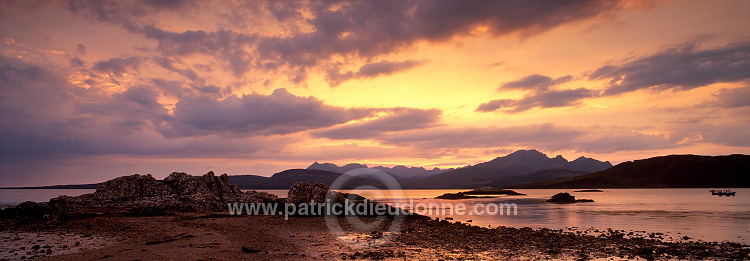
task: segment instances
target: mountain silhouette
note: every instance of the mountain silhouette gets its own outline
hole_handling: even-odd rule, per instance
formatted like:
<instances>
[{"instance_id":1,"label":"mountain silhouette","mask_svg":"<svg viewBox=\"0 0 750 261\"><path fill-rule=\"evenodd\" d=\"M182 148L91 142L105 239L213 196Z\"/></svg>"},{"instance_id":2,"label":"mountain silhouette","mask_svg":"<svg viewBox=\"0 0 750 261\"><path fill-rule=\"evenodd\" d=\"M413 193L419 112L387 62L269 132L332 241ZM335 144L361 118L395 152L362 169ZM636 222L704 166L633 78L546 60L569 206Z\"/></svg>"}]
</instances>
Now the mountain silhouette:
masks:
<instances>
[{"instance_id":1,"label":"mountain silhouette","mask_svg":"<svg viewBox=\"0 0 750 261\"><path fill-rule=\"evenodd\" d=\"M565 188L569 189L590 188L727 188L750 187L750 156L737 154L724 156L672 155L620 163L612 168L585 175L548 181L519 185L514 188Z\"/></svg>"},{"instance_id":2,"label":"mountain silhouette","mask_svg":"<svg viewBox=\"0 0 750 261\"><path fill-rule=\"evenodd\" d=\"M398 165L391 168L382 166L371 167L386 172L394 176L404 178L421 178L445 172L453 169L446 169L442 170L439 168L433 168L432 170L428 170L422 167L407 167L402 165ZM318 163L317 161L306 168L309 170L321 170L341 173L345 173L352 170L362 168L368 168L366 164L351 163L340 167L332 163Z\"/></svg>"},{"instance_id":3,"label":"mountain silhouette","mask_svg":"<svg viewBox=\"0 0 750 261\"><path fill-rule=\"evenodd\" d=\"M237 185L241 189L288 189L294 184L298 182L319 183L330 185L337 179L345 175L340 173L322 170L294 169L290 169L275 174L270 177L265 177L253 175L230 175L228 179L229 183ZM348 177L349 180L346 184L345 189L353 189L359 186L367 185L382 188L383 185L371 180L358 177Z\"/></svg>"},{"instance_id":4,"label":"mountain silhouette","mask_svg":"<svg viewBox=\"0 0 750 261\"><path fill-rule=\"evenodd\" d=\"M547 155L533 149L531 150L520 150L504 156L486 162L449 171L419 180L403 180L401 186L415 188L473 188L483 186L490 186L501 188L525 183L572 177L578 176L606 169L612 166L610 162L604 162L589 158L582 157L571 162L559 155L553 158L548 157Z\"/></svg>"},{"instance_id":5,"label":"mountain silhouette","mask_svg":"<svg viewBox=\"0 0 750 261\"><path fill-rule=\"evenodd\" d=\"M434 188L473 188L485 186L491 186L499 188L528 183L554 180L578 176L606 169L612 166L609 162L604 162L589 158L581 157L571 162L560 156L550 158L537 150L520 150L510 154L481 163L456 169L444 169L434 168L430 170L420 167L395 166L391 168L381 166L373 167L390 175L400 183L402 188L409 189ZM254 175L229 175L229 183L237 185L240 189L287 189L296 182L323 183L328 185L348 171L361 168L368 168L365 164L352 163L341 166L335 164L315 162L305 169L290 169L274 174L270 177ZM352 189L362 185L367 185L382 188L383 184L377 181L358 177L350 177L346 187ZM97 184L83 184L81 185L67 185L49 186L45 188L69 188L73 187L88 188L96 188Z\"/></svg>"}]
</instances>

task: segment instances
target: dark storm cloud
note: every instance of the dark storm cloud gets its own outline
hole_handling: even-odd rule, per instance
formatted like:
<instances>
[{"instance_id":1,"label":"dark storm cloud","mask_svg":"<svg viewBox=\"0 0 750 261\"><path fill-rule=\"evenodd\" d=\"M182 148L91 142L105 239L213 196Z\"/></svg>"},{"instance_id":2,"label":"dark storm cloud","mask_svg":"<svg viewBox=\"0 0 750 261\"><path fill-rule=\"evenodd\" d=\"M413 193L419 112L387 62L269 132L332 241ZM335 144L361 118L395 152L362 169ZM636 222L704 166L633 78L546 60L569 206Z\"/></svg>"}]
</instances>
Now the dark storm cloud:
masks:
<instances>
[{"instance_id":1,"label":"dark storm cloud","mask_svg":"<svg viewBox=\"0 0 750 261\"><path fill-rule=\"evenodd\" d=\"M528 35L545 31L563 24L590 18L619 8L617 1L544 1L540 2L518 1L499 1L485 2L463 1L357 1L344 3L338 2L312 2L309 7L314 17L308 22L316 28L314 32L294 35L290 37L275 37L265 38L260 41L258 48L263 58L287 63L293 66L308 66L315 65L319 59L324 59L336 54L355 54L365 57L388 53L421 40L432 41L444 41L454 36L467 34L477 26L486 26L491 34L497 36L517 33L523 35Z\"/></svg>"},{"instance_id":2,"label":"dark storm cloud","mask_svg":"<svg viewBox=\"0 0 750 261\"><path fill-rule=\"evenodd\" d=\"M157 79L145 84L133 86L123 92L108 94L106 87L92 86L88 89L73 86L63 77L50 70L12 58L0 56L0 144L2 160L41 158L58 158L73 155L159 155L182 156L235 156L258 151L280 150L293 139L273 134L286 134L327 127L370 116L381 109L351 109L327 105L312 97L298 97L281 88L270 95L254 94L217 100L215 95L205 95L221 91L219 87L210 85L186 87L184 83ZM182 96L172 116L157 99L167 93Z\"/></svg>"},{"instance_id":3,"label":"dark storm cloud","mask_svg":"<svg viewBox=\"0 0 750 261\"><path fill-rule=\"evenodd\" d=\"M385 60L379 62L364 64L366 65L361 66L357 72L346 72L342 73L339 65L335 65L327 71L327 80L331 86L337 86L343 82L351 79L374 78L383 75L390 75L416 67L424 63L423 61L407 60L398 62Z\"/></svg>"},{"instance_id":4,"label":"dark storm cloud","mask_svg":"<svg viewBox=\"0 0 750 261\"><path fill-rule=\"evenodd\" d=\"M564 83L568 81L572 80L572 76L568 75L554 79L548 76L541 75L537 74L533 74L525 77L521 79L503 84L498 90L513 89L545 91L550 87Z\"/></svg>"},{"instance_id":5,"label":"dark storm cloud","mask_svg":"<svg viewBox=\"0 0 750 261\"><path fill-rule=\"evenodd\" d=\"M302 97L296 96L283 89L277 89L270 95L251 94L240 96L231 96L219 101L203 96L183 98L177 103L170 129L162 131L166 136L199 136L213 134L224 134L232 136L241 136L286 134L335 125L368 116L372 113L373 109L348 109L327 105L313 97Z\"/></svg>"},{"instance_id":6,"label":"dark storm cloud","mask_svg":"<svg viewBox=\"0 0 750 261\"><path fill-rule=\"evenodd\" d=\"M582 88L570 90L547 90L551 87L573 79L570 75L554 79L548 76L534 74L521 79L503 84L499 89L518 89L535 91L518 100L502 99L494 100L478 105L476 112L489 112L499 110L510 113L516 113L535 108L548 108L574 106L580 104L580 100L605 95L614 95L643 89L660 90L674 89L679 90L686 90L717 83L736 82L750 79L750 42L746 43L737 43L713 49L699 50L696 44L689 44L665 50L652 55L614 65L603 66L588 74L589 80L610 80L603 92ZM720 91L716 98L727 107L738 107L747 104L741 97L747 96L747 92L742 89Z\"/></svg>"},{"instance_id":7,"label":"dark storm cloud","mask_svg":"<svg viewBox=\"0 0 750 261\"><path fill-rule=\"evenodd\" d=\"M201 10L203 3L187 1L103 1L69 0L68 7L73 13L96 20L120 24L129 30L159 41L159 48L166 56L185 55L200 53L211 55L226 63L235 75L240 76L251 69L282 70L289 75L292 82L301 83L305 81L311 68L330 62L331 57L338 55L369 59L379 55L388 54L421 41L436 42L448 40L456 36L466 35L479 26L487 28L489 36L497 36L513 34L527 36L546 31L564 24L580 21L615 12L623 7L618 1L602 0L553 1L492 1L486 2L464 1L412 1L408 0L388 1L357 1L349 2L327 1L260 1L250 5L239 5L226 16L221 18L232 24L242 24L235 20L267 14L285 24L304 22L314 30L301 30L298 25L290 25L291 34L282 36L269 36L247 35L231 29L209 32L201 30L170 32L157 27L160 12L181 12ZM396 65L376 63L361 70L361 77L373 77L390 74L387 70ZM345 79L348 73L340 73Z\"/></svg>"},{"instance_id":8,"label":"dark storm cloud","mask_svg":"<svg viewBox=\"0 0 750 261\"><path fill-rule=\"evenodd\" d=\"M113 58L103 61L95 63L92 69L102 72L107 73L118 75L129 72L137 71L138 67L144 60L143 58L139 57L129 57L125 58Z\"/></svg>"},{"instance_id":9,"label":"dark storm cloud","mask_svg":"<svg viewBox=\"0 0 750 261\"><path fill-rule=\"evenodd\" d=\"M367 139L377 137L387 133L408 130L422 129L436 126L440 119L442 111L435 109L395 108L389 111L387 115L374 119L324 130L312 132L313 136L332 139Z\"/></svg>"},{"instance_id":10,"label":"dark storm cloud","mask_svg":"<svg viewBox=\"0 0 750 261\"><path fill-rule=\"evenodd\" d=\"M65 113L69 108L65 102L81 93L77 90L67 88L67 83L64 78L60 77L41 67L26 63L17 59L0 56L0 153L3 159L14 159L20 157L38 157L42 158L72 150L80 150L82 142L78 139L66 134L68 123L76 119L69 119Z\"/></svg>"},{"instance_id":11,"label":"dark storm cloud","mask_svg":"<svg viewBox=\"0 0 750 261\"><path fill-rule=\"evenodd\" d=\"M712 49L699 50L697 44L686 44L682 46L669 49L652 55L632 60L616 65L609 65L601 67L589 74L589 78L593 80L610 80L604 95L614 95L643 89L662 90L670 89L685 90L704 86L716 83L733 82L741 81L750 78L750 42L743 42Z\"/></svg>"},{"instance_id":12,"label":"dark storm cloud","mask_svg":"<svg viewBox=\"0 0 750 261\"><path fill-rule=\"evenodd\" d=\"M507 113L516 113L536 108L549 108L566 107L580 105L580 101L583 99L598 96L599 91L591 90L584 88L577 88L579 89L561 90L552 90L537 92L527 95L523 98L518 100L506 99L493 100L478 106L476 111L481 112L488 112L500 110Z\"/></svg>"}]
</instances>

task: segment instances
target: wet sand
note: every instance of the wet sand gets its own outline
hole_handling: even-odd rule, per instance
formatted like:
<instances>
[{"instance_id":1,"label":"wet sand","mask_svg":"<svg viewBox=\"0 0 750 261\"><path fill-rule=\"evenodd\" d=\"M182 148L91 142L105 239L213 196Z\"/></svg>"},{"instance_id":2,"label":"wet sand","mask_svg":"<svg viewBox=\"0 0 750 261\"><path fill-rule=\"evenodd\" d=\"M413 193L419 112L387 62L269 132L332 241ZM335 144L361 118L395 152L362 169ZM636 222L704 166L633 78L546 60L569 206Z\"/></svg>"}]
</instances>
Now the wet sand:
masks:
<instances>
[{"instance_id":1,"label":"wet sand","mask_svg":"<svg viewBox=\"0 0 750 261\"><path fill-rule=\"evenodd\" d=\"M665 242L655 238L636 236L616 231L605 231L598 235L587 235L567 231L501 227L491 229L452 222L430 220L426 218L409 218L404 223L401 232L391 240L375 248L358 248L340 241L330 234L323 217L290 217L288 221L281 216L230 216L225 213L177 213L167 216L134 217L104 216L75 219L48 226L3 228L2 234L3 257L8 257L8 251L15 251L10 259L32 258L46 260L280 260L381 259L451 260L473 259L477 260L508 259L523 260L556 259L562 260L607 258L612 259L631 258L656 259L750 259L750 248L739 244L694 242ZM50 237L47 242L50 252L28 254L28 240L40 236ZM379 234L360 234L354 238L361 241L378 240ZM68 250L63 249L62 245L67 245Z\"/></svg>"}]
</instances>

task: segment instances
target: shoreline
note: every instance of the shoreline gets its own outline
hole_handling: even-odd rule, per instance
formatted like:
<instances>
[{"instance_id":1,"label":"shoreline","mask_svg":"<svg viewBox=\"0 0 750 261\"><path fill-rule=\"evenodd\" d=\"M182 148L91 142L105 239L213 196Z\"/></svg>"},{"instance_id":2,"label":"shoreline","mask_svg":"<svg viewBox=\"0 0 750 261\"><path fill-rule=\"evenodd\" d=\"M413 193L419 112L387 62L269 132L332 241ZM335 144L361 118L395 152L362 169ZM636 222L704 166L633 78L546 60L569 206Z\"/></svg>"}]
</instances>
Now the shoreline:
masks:
<instances>
[{"instance_id":1,"label":"shoreline","mask_svg":"<svg viewBox=\"0 0 750 261\"><path fill-rule=\"evenodd\" d=\"M56 255L40 254L35 258L62 260L96 260L104 258L129 259L235 259L239 258L312 260L319 259L477 259L481 260L498 259L570 259L621 258L666 259L670 258L689 259L750 259L750 246L736 243L699 242L695 241L669 242L657 238L641 237L632 238L621 231L602 231L597 235L590 235L577 231L504 227L487 228L464 223L433 219L423 216L410 216L406 218L401 230L393 239L375 248L357 248L336 239L328 230L324 217L290 217L289 221L280 216L271 215L231 216L225 212L198 213L194 212L174 212L166 215L152 216L120 216L104 215L70 219L54 224L20 225L2 228L2 233L52 234L75 238L86 235L91 238L107 239L106 243L98 248L66 253L57 244L48 248ZM380 238L377 233L367 234L355 234L356 240L364 242ZM17 253L30 252L17 249ZM361 218L370 222L373 218Z\"/></svg>"},{"instance_id":2,"label":"shoreline","mask_svg":"<svg viewBox=\"0 0 750 261\"><path fill-rule=\"evenodd\" d=\"M591 224L581 223L547 223L541 224L535 223L511 221L502 221L496 222L471 216L451 215L429 215L434 218L438 217L442 218L447 217L451 217L458 221L473 220L472 224L486 227L493 226L531 227L535 229L546 229L555 230L572 228L581 231L590 231L615 229L624 230L628 232L641 232L645 237L649 234L664 235L664 240L671 236L675 240L681 240L682 237L689 236L691 240L702 240L708 242L714 241L719 242L729 242L745 244L750 244L747 238L745 229L741 230L746 234L741 234L742 238L738 236L722 236L723 234L704 234L683 229L672 227L661 229L657 226L634 226L629 223L624 223L629 225L606 224L596 223ZM617 218L629 215L630 210L614 211L603 210L591 212L595 215L609 216L613 215ZM669 215L665 214L659 216L682 215L682 212L675 212ZM637 213L653 211L654 210L632 210ZM10 205L0 205L0 209L12 206ZM419 201L419 197L413 200ZM102 212L108 213L104 210L99 211ZM114 211L118 211L115 207ZM663 212L669 214L670 212Z\"/></svg>"}]
</instances>

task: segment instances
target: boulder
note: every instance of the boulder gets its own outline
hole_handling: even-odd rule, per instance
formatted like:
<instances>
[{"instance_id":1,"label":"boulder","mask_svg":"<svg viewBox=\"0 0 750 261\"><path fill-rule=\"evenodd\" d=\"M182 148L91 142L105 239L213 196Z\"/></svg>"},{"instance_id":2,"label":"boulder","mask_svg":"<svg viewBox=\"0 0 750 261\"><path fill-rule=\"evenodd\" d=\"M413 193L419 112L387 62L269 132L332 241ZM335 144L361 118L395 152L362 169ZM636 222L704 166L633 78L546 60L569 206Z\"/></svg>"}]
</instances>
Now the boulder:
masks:
<instances>
[{"instance_id":1,"label":"boulder","mask_svg":"<svg viewBox=\"0 0 750 261\"><path fill-rule=\"evenodd\" d=\"M570 194L566 192L564 193L558 193L554 195L549 199L546 201L552 203L564 204L575 203L576 201L575 197Z\"/></svg>"},{"instance_id":2,"label":"boulder","mask_svg":"<svg viewBox=\"0 0 750 261\"><path fill-rule=\"evenodd\" d=\"M581 202L594 202L593 200L589 199L577 199L573 196L570 194L566 192L562 193L558 193L554 195L549 199L548 198L547 202L561 204L569 204Z\"/></svg>"}]
</instances>

